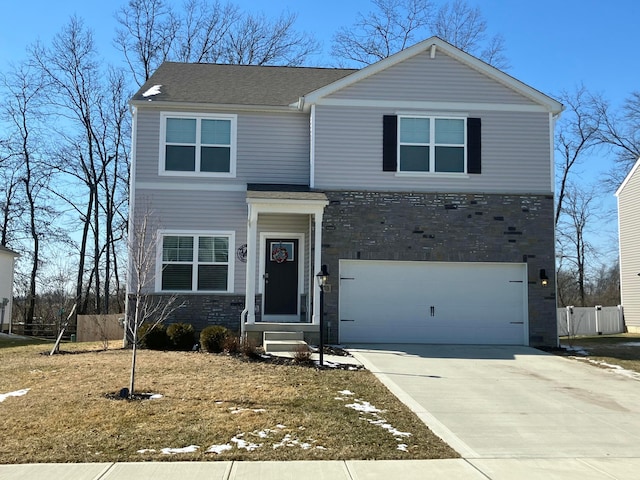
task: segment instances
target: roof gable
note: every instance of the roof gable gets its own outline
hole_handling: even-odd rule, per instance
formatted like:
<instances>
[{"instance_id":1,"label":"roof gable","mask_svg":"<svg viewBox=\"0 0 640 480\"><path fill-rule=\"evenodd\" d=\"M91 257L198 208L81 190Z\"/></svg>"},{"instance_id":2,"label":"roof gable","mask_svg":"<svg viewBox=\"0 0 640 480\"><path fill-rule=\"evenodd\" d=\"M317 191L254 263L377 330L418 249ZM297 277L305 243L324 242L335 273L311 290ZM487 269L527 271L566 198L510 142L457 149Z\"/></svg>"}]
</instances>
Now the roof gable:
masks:
<instances>
[{"instance_id":1,"label":"roof gable","mask_svg":"<svg viewBox=\"0 0 640 480\"><path fill-rule=\"evenodd\" d=\"M617 190L616 189L615 195L617 198L621 194L625 187L629 184L636 173L636 172L640 171L640 156L638 159Z\"/></svg>"},{"instance_id":2,"label":"roof gable","mask_svg":"<svg viewBox=\"0 0 640 480\"><path fill-rule=\"evenodd\" d=\"M16 252L6 247L0 245L0 254L8 254L15 257L19 257L20 255Z\"/></svg>"},{"instance_id":3,"label":"roof gable","mask_svg":"<svg viewBox=\"0 0 640 480\"><path fill-rule=\"evenodd\" d=\"M551 113L558 114L563 110L562 104L505 73L466 53L437 37L431 37L398 53L320 88L304 97L304 103L308 105L316 103L327 97L379 73L421 54L427 54L434 58L439 51L466 65L483 75L499 83L518 94L543 107Z\"/></svg>"}]
</instances>

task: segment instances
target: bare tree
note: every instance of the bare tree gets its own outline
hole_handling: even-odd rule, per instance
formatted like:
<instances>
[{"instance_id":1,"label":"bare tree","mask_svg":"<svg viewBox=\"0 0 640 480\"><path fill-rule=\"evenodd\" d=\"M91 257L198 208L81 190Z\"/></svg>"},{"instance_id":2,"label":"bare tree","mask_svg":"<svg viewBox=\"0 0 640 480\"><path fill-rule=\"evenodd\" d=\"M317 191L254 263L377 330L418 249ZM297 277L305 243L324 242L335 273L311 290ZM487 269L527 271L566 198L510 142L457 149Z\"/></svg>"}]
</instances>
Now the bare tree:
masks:
<instances>
[{"instance_id":1,"label":"bare tree","mask_svg":"<svg viewBox=\"0 0 640 480\"><path fill-rule=\"evenodd\" d=\"M242 13L237 6L230 3L223 4L218 1L186 0L181 9L175 10L163 0L131 0L115 14L120 27L116 32L115 45L123 54L136 83L141 86L163 61L226 63L261 65L299 65L320 48L313 36L295 29L296 14L285 12L273 20L264 14Z\"/></svg>"},{"instance_id":2,"label":"bare tree","mask_svg":"<svg viewBox=\"0 0 640 480\"><path fill-rule=\"evenodd\" d=\"M152 213L148 210L137 216L135 224L130 228L128 240L129 256L129 269L128 276L130 288L128 303L133 309L126 314L125 340L130 339L132 346L132 358L130 376L129 395L135 395L135 378L137 358L137 349L142 338L139 334L140 327L145 323L151 325L147 332L168 319L177 306L175 296L167 297L160 297L153 294L154 290L157 241L158 243L157 229L152 223Z\"/></svg>"},{"instance_id":3,"label":"bare tree","mask_svg":"<svg viewBox=\"0 0 640 480\"><path fill-rule=\"evenodd\" d=\"M591 261L593 261L594 249L589 240L589 229L594 221L597 220L597 197L594 189L579 189L573 185L568 185L566 189L565 200L560 221L557 228L559 271L566 272L572 276L577 293L578 305L585 306L587 298L587 272Z\"/></svg>"},{"instance_id":4,"label":"bare tree","mask_svg":"<svg viewBox=\"0 0 640 480\"><path fill-rule=\"evenodd\" d=\"M559 154L557 164L556 180L558 185L556 199L555 225L558 225L564 205L564 200L570 176L574 169L593 148L601 144L601 139L599 134L602 121L602 116L598 106L599 100L588 92L584 86L580 86L570 93L566 91L561 92L558 98L566 107L556 131L555 149Z\"/></svg>"},{"instance_id":5,"label":"bare tree","mask_svg":"<svg viewBox=\"0 0 640 480\"><path fill-rule=\"evenodd\" d=\"M440 9L430 25L433 34L436 35L466 52L474 55L497 68L506 69L509 65L504 53L505 49L504 40L501 35L488 36L487 23L483 16L479 7L472 8L465 0L454 0L453 2L444 4Z\"/></svg>"},{"instance_id":6,"label":"bare tree","mask_svg":"<svg viewBox=\"0 0 640 480\"><path fill-rule=\"evenodd\" d=\"M478 7L472 8L463 0L455 0L451 3L445 3L437 12L430 0L372 0L373 10L365 14L359 13L353 25L340 28L333 37L332 54L339 62L365 66L390 56L431 35L436 35L464 51L477 57L498 68L507 68L504 41L500 35L489 36L487 24Z\"/></svg>"},{"instance_id":7,"label":"bare tree","mask_svg":"<svg viewBox=\"0 0 640 480\"><path fill-rule=\"evenodd\" d=\"M597 105L598 111L602 118L602 125L599 131L601 141L609 145L616 156L616 164L609 173L608 183L614 189L620 185L631 168L640 156L640 91L635 91L628 96L620 112L612 110L608 101L599 96Z\"/></svg>"},{"instance_id":8,"label":"bare tree","mask_svg":"<svg viewBox=\"0 0 640 480\"><path fill-rule=\"evenodd\" d=\"M352 26L340 28L333 37L332 54L337 59L362 66L368 65L388 57L410 46L418 40L419 36L423 35L431 21L433 4L428 0L372 0L375 9L366 14L358 13L356 20Z\"/></svg>"},{"instance_id":9,"label":"bare tree","mask_svg":"<svg viewBox=\"0 0 640 480\"><path fill-rule=\"evenodd\" d=\"M254 14L245 14L231 26L224 42L221 58L225 63L247 65L270 65L279 64L289 66L298 66L304 63L308 56L319 50L319 45L313 37L303 32L298 32L293 29L298 15L287 12L282 14L277 18L271 21L264 13Z\"/></svg>"},{"instance_id":10,"label":"bare tree","mask_svg":"<svg viewBox=\"0 0 640 480\"><path fill-rule=\"evenodd\" d=\"M12 133L11 148L18 162L13 166L17 168L9 183L9 187L22 191L21 200L23 204L22 226L25 230L27 246L25 256L30 263L29 284L26 294L26 307L24 311L25 333L30 334L32 321L35 316L38 273L43 262L41 241L46 237L53 238L52 218L57 214L48 201L47 186L51 179L51 169L47 167L40 157L38 149L43 148L36 135L40 114L39 101L43 86L36 74L26 66L22 65L14 68L4 79L4 88L7 94L2 113L3 118L7 121ZM11 211L9 191L8 193L5 226Z\"/></svg>"},{"instance_id":11,"label":"bare tree","mask_svg":"<svg viewBox=\"0 0 640 480\"><path fill-rule=\"evenodd\" d=\"M56 167L77 188L56 192L78 215L82 222L76 290L76 301L80 315L87 312L89 296L93 297L95 313L108 312L111 289L112 267L117 265L115 242L123 236L115 233L116 224L121 233L124 229L126 214L126 194L128 174L127 137L126 133L128 129L126 103L127 94L123 75L116 72L106 72L97 53L93 35L78 18L73 17L47 47L39 43L30 48L31 61L40 71L46 85L42 92L46 98L49 119L58 142ZM72 195L80 186L85 188L85 196ZM88 271L89 281L84 283Z\"/></svg>"},{"instance_id":12,"label":"bare tree","mask_svg":"<svg viewBox=\"0 0 640 480\"><path fill-rule=\"evenodd\" d=\"M136 83L141 86L162 62L166 60L177 35L178 23L176 16L171 7L162 0L131 0L117 12L115 18L122 27L116 30L115 45L124 55Z\"/></svg>"}]
</instances>

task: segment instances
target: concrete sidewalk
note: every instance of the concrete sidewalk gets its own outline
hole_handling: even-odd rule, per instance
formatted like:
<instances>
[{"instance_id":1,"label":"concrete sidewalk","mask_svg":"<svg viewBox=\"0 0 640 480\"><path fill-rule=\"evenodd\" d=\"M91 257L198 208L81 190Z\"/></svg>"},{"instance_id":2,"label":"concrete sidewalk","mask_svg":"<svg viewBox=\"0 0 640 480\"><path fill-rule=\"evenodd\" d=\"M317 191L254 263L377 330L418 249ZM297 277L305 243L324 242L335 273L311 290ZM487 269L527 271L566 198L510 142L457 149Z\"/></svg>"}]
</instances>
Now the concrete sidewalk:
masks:
<instances>
[{"instance_id":1,"label":"concrete sidewalk","mask_svg":"<svg viewBox=\"0 0 640 480\"><path fill-rule=\"evenodd\" d=\"M162 462L128 463L0 465L0 480L48 479L52 480L289 480L308 478L324 480L362 480L385 479L420 480L426 479L441 480L463 479L468 480L593 480L599 479L636 480L640 469L640 459L557 458L553 459L459 459L437 460L381 461L305 461L283 462Z\"/></svg>"}]
</instances>

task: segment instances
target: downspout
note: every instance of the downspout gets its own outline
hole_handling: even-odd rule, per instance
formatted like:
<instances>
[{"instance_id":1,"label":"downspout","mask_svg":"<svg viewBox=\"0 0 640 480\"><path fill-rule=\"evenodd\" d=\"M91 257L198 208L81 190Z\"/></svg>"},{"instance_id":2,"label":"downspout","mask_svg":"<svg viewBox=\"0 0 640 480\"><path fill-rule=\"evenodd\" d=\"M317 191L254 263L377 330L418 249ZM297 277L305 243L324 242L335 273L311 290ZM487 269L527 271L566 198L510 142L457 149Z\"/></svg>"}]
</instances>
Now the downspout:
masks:
<instances>
[{"instance_id":1,"label":"downspout","mask_svg":"<svg viewBox=\"0 0 640 480\"><path fill-rule=\"evenodd\" d=\"M310 188L315 188L315 125L315 104L311 104L310 123L310 184Z\"/></svg>"}]
</instances>

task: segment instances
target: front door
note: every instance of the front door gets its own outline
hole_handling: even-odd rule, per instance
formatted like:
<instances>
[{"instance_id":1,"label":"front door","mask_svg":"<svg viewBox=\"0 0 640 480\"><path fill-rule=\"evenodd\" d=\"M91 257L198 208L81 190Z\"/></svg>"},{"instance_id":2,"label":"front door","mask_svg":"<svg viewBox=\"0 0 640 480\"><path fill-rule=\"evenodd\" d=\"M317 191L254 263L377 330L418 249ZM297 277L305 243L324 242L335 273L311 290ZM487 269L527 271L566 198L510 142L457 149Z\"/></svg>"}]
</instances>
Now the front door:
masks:
<instances>
[{"instance_id":1,"label":"front door","mask_svg":"<svg viewBox=\"0 0 640 480\"><path fill-rule=\"evenodd\" d=\"M264 281L264 313L266 321L270 315L275 320L296 320L298 315L299 297L298 286L299 282L298 261L299 263L298 239L274 238L266 238L266 251Z\"/></svg>"}]
</instances>

